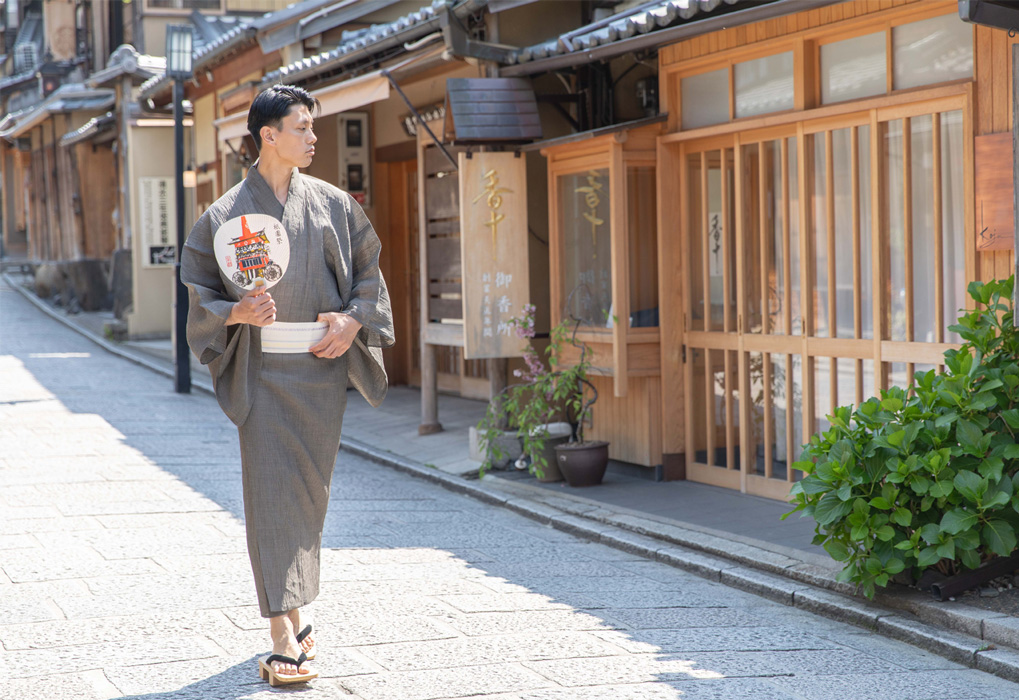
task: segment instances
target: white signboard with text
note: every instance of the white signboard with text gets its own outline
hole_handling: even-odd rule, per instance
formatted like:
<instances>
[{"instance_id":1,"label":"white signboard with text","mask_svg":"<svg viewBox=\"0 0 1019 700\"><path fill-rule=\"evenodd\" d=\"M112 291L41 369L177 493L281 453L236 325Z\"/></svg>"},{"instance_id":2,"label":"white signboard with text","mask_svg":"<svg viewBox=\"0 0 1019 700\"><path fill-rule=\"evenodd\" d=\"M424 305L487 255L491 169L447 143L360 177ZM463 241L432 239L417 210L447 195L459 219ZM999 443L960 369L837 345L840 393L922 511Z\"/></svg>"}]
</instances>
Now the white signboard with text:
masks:
<instances>
[{"instance_id":1,"label":"white signboard with text","mask_svg":"<svg viewBox=\"0 0 1019 700\"><path fill-rule=\"evenodd\" d=\"M173 178L141 177L139 181L138 195L139 217L139 233L143 258L143 266L148 267L159 267L174 264L176 255L176 205Z\"/></svg>"}]
</instances>

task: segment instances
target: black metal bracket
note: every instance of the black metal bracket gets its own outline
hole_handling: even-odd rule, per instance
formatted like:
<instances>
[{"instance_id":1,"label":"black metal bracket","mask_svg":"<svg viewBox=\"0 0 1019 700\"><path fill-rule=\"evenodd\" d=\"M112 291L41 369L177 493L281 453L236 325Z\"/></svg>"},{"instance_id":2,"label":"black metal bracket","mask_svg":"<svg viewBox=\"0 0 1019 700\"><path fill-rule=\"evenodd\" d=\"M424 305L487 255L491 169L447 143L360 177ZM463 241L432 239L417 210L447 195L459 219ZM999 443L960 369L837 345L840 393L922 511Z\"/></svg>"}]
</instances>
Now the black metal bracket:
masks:
<instances>
[{"instance_id":1,"label":"black metal bracket","mask_svg":"<svg viewBox=\"0 0 1019 700\"><path fill-rule=\"evenodd\" d=\"M505 65L514 63L519 48L507 45L480 41L471 38L459 18L454 15L448 6L446 10L440 17L440 25L444 41L447 47L454 55L462 57L469 57Z\"/></svg>"}]
</instances>

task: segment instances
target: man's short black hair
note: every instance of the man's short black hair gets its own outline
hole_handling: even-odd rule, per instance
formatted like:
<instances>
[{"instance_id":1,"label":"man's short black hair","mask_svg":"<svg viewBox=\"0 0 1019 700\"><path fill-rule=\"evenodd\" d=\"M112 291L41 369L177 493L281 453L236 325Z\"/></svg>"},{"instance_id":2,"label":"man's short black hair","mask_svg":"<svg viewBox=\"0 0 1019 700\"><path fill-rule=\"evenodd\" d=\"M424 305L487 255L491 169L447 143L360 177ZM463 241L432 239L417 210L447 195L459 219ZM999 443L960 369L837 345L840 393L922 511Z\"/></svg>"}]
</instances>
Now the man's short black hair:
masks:
<instances>
[{"instance_id":1,"label":"man's short black hair","mask_svg":"<svg viewBox=\"0 0 1019 700\"><path fill-rule=\"evenodd\" d=\"M254 100L248 112L247 124L248 130L253 138L258 149L261 150L262 140L259 132L263 126L270 126L276 129L282 128L282 120L294 104L306 106L313 115L320 107L319 101L303 88L290 85L277 84L270 87L258 94Z\"/></svg>"}]
</instances>

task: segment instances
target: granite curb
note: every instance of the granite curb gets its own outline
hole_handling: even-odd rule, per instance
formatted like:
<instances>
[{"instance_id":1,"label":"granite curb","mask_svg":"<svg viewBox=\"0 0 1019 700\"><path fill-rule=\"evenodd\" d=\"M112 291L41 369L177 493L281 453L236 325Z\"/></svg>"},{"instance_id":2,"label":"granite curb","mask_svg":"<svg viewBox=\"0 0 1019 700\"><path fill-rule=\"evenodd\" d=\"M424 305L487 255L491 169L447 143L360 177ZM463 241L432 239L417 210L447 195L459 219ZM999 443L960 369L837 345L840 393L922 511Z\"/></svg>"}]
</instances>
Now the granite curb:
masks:
<instances>
[{"instance_id":1,"label":"granite curb","mask_svg":"<svg viewBox=\"0 0 1019 700\"><path fill-rule=\"evenodd\" d=\"M836 581L837 569L820 557L730 534L723 535L695 525L662 519L623 508L613 507L573 494L552 493L539 487L490 475L480 480L471 480L439 470L345 436L340 449L489 504L500 506L570 534L678 568L781 603L905 641L966 666L985 671L1014 682L1019 682L1019 618L965 606L936 602L927 594L901 587L879 592L874 602L853 595L853 587ZM5 273L4 281L45 314L87 338L110 353L172 379L173 370L135 350L125 349L80 326L29 292ZM210 395L215 395L211 383L197 377L192 386Z\"/></svg>"}]
</instances>

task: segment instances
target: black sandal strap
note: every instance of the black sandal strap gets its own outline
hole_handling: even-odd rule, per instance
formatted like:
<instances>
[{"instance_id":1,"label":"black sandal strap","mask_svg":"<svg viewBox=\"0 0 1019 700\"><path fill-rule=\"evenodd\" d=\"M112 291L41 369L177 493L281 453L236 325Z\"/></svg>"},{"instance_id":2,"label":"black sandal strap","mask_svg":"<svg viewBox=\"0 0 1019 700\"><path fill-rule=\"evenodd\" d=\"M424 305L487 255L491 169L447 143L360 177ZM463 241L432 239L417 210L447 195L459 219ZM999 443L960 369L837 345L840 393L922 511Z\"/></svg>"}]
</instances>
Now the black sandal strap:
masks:
<instances>
[{"instance_id":1,"label":"black sandal strap","mask_svg":"<svg viewBox=\"0 0 1019 700\"><path fill-rule=\"evenodd\" d=\"M266 664L271 666L274 661L294 665L299 669L301 665L307 661L307 657L305 653L302 652L296 661L293 657L280 654L271 654L265 661Z\"/></svg>"},{"instance_id":2,"label":"black sandal strap","mask_svg":"<svg viewBox=\"0 0 1019 700\"><path fill-rule=\"evenodd\" d=\"M309 623L302 631L296 635L296 640L299 645L307 637L312 633L312 627Z\"/></svg>"}]
</instances>

